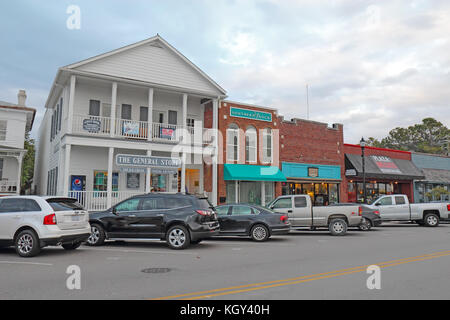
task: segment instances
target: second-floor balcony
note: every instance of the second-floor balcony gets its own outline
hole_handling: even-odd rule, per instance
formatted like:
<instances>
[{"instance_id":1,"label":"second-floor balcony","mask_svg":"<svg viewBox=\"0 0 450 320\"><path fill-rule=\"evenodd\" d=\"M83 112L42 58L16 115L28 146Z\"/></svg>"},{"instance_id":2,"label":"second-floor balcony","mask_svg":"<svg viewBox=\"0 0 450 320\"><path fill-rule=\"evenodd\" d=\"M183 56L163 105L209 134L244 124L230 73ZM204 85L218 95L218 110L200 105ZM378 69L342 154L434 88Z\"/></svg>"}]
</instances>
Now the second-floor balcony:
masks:
<instances>
[{"instance_id":1,"label":"second-floor balcony","mask_svg":"<svg viewBox=\"0 0 450 320\"><path fill-rule=\"evenodd\" d=\"M72 132L75 134L103 137L111 137L134 140L162 142L167 143L184 143L200 145L211 143L212 137L211 129L204 129L201 124L192 126L185 126L162 123L150 123L145 121L141 121L122 119L114 119L107 117L84 115L77 114L73 116L73 123Z\"/></svg>"}]
</instances>

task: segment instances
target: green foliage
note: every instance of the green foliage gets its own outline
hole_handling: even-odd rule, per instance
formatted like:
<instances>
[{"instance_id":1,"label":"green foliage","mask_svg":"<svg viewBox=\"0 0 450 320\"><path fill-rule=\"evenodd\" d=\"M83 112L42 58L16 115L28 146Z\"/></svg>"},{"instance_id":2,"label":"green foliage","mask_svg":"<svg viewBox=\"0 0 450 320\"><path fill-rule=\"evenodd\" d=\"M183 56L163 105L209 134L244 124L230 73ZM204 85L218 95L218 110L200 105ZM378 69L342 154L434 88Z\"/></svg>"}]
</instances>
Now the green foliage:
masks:
<instances>
[{"instance_id":1,"label":"green foliage","mask_svg":"<svg viewBox=\"0 0 450 320\"><path fill-rule=\"evenodd\" d=\"M440 122L432 118L424 118L421 123L413 125L406 128L402 128L398 127L390 131L388 136L384 138L380 141L372 137L368 139L368 145L376 147L387 148L407 151L411 151L435 154L449 154L450 134L450 130Z\"/></svg>"},{"instance_id":2,"label":"green foliage","mask_svg":"<svg viewBox=\"0 0 450 320\"><path fill-rule=\"evenodd\" d=\"M428 199L430 201L435 201L433 200L439 201L441 198L441 196L445 196L450 194L447 190L442 187L436 187L431 190L431 191L426 193L425 195Z\"/></svg>"},{"instance_id":3,"label":"green foliage","mask_svg":"<svg viewBox=\"0 0 450 320\"><path fill-rule=\"evenodd\" d=\"M21 186L21 190L26 190L31 188L31 185L34 174L35 152L35 143L34 139L30 138L29 133L27 133L25 138L24 147L27 151L23 159L22 167Z\"/></svg>"}]
</instances>

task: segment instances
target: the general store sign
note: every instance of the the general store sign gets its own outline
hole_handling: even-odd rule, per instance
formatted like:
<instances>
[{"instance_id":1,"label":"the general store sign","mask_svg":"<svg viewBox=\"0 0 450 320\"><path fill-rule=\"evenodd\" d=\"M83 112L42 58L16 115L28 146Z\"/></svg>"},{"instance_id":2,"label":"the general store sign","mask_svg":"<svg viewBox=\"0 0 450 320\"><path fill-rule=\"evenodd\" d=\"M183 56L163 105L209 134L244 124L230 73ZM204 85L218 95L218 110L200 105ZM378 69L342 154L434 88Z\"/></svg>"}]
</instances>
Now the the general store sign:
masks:
<instances>
[{"instance_id":1,"label":"the general store sign","mask_svg":"<svg viewBox=\"0 0 450 320\"><path fill-rule=\"evenodd\" d=\"M230 115L231 117L235 117L249 119L261 121L272 122L272 113L245 109L232 107L230 109Z\"/></svg>"},{"instance_id":2,"label":"the general store sign","mask_svg":"<svg viewBox=\"0 0 450 320\"><path fill-rule=\"evenodd\" d=\"M177 168L181 167L181 159L177 158L173 158L159 157L150 156L130 155L118 154L116 157L116 164L119 166L130 166L150 168Z\"/></svg>"}]
</instances>

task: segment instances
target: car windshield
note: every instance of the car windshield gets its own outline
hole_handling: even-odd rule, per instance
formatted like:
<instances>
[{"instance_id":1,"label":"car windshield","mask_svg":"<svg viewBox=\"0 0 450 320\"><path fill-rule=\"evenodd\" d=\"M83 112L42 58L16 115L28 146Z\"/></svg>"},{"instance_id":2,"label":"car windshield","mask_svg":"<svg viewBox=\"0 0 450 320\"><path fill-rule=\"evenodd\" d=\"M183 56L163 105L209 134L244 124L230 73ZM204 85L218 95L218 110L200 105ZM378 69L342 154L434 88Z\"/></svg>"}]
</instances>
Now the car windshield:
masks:
<instances>
[{"instance_id":1,"label":"car windshield","mask_svg":"<svg viewBox=\"0 0 450 320\"><path fill-rule=\"evenodd\" d=\"M47 201L50 205L54 211L69 211L80 210L84 210L81 204L80 204L74 199L48 199Z\"/></svg>"}]
</instances>

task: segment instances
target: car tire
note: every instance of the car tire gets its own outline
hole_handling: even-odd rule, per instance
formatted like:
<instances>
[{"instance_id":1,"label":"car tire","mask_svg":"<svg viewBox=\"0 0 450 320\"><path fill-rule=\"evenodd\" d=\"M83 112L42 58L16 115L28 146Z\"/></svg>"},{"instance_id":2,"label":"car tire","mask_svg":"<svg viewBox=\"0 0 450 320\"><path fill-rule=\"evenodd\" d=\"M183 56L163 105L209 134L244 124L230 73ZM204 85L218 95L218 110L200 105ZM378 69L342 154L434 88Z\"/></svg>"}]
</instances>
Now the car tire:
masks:
<instances>
[{"instance_id":1,"label":"car tire","mask_svg":"<svg viewBox=\"0 0 450 320\"><path fill-rule=\"evenodd\" d=\"M67 244L63 244L62 246L65 250L72 251L70 250L75 250L80 247L81 243L69 243Z\"/></svg>"},{"instance_id":2,"label":"car tire","mask_svg":"<svg viewBox=\"0 0 450 320\"><path fill-rule=\"evenodd\" d=\"M40 241L36 233L32 230L28 229L20 232L15 239L15 246L16 252L20 257L24 257L26 258L35 256L39 254L41 250L40 245Z\"/></svg>"},{"instance_id":3,"label":"car tire","mask_svg":"<svg viewBox=\"0 0 450 320\"><path fill-rule=\"evenodd\" d=\"M329 224L329 229L330 233L334 236L342 236L346 234L347 232L348 227L347 222L343 219L337 218L339 219L332 219Z\"/></svg>"},{"instance_id":4,"label":"car tire","mask_svg":"<svg viewBox=\"0 0 450 320\"><path fill-rule=\"evenodd\" d=\"M424 218L424 226L429 227L435 227L439 226L439 217L438 215L433 213L428 213L430 214L426 214Z\"/></svg>"},{"instance_id":5,"label":"car tire","mask_svg":"<svg viewBox=\"0 0 450 320\"><path fill-rule=\"evenodd\" d=\"M357 227L362 231L370 231L372 227L372 224L370 220L366 218L363 217L362 220L361 224Z\"/></svg>"},{"instance_id":6,"label":"car tire","mask_svg":"<svg viewBox=\"0 0 450 320\"><path fill-rule=\"evenodd\" d=\"M190 244L191 243L189 231L183 226L181 225L176 225L171 227L168 231L166 235L166 241L168 245L171 249L178 250L186 249Z\"/></svg>"},{"instance_id":7,"label":"car tire","mask_svg":"<svg viewBox=\"0 0 450 320\"><path fill-rule=\"evenodd\" d=\"M106 240L106 235L104 230L102 226L98 224L91 224L91 234L85 243L89 246L99 246L103 245L105 240Z\"/></svg>"},{"instance_id":8,"label":"car tire","mask_svg":"<svg viewBox=\"0 0 450 320\"><path fill-rule=\"evenodd\" d=\"M267 240L270 236L269 231L267 227L261 224L256 224L258 225L253 226L250 232L250 236L252 239L253 240L259 242L263 242Z\"/></svg>"}]
</instances>

